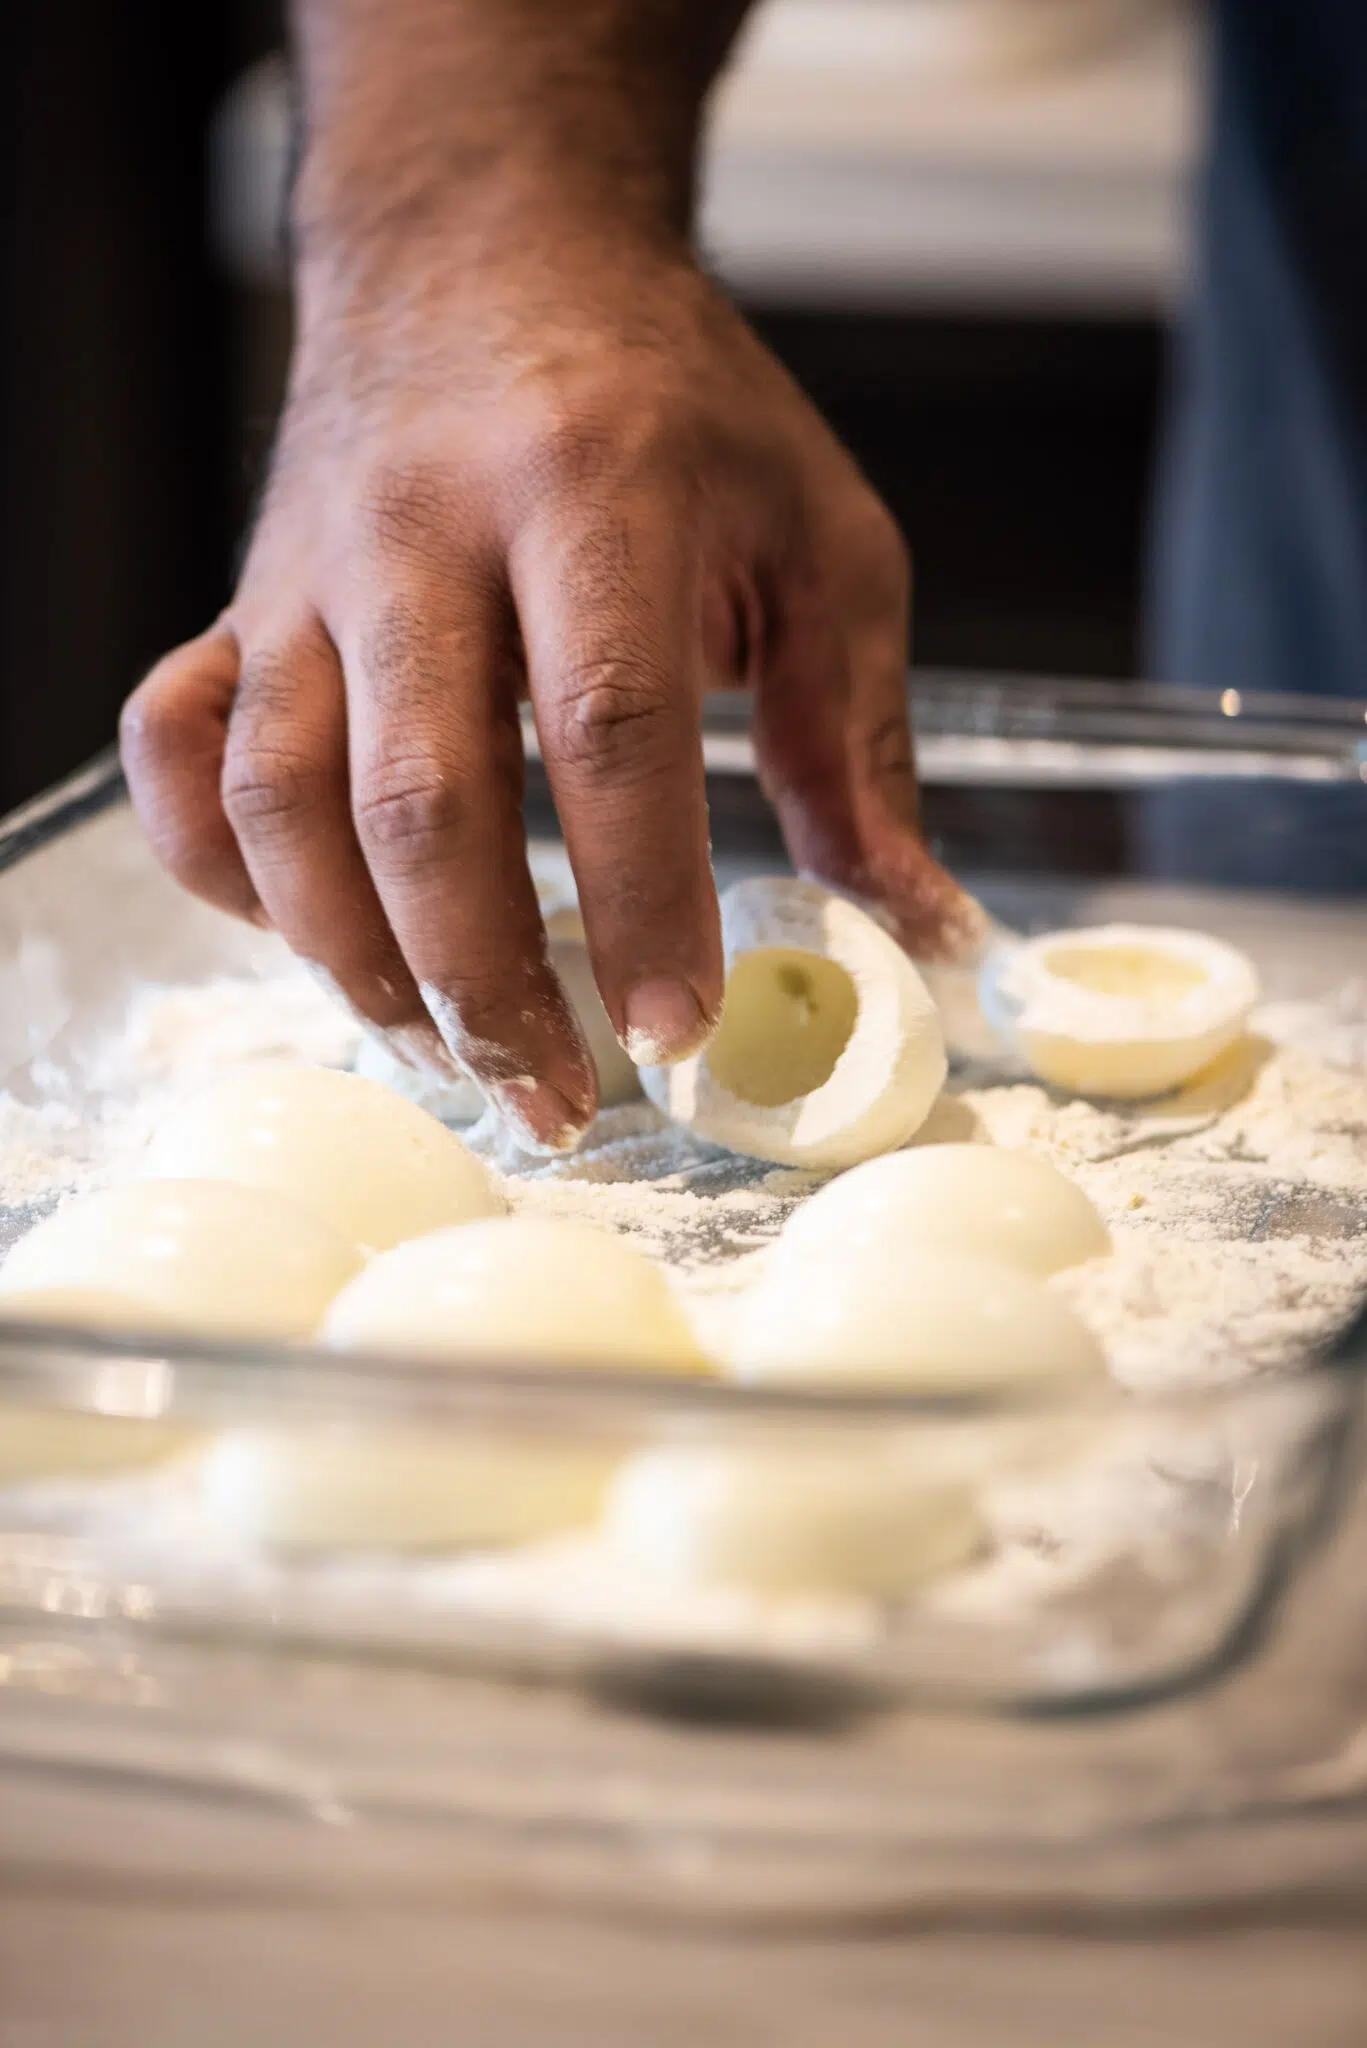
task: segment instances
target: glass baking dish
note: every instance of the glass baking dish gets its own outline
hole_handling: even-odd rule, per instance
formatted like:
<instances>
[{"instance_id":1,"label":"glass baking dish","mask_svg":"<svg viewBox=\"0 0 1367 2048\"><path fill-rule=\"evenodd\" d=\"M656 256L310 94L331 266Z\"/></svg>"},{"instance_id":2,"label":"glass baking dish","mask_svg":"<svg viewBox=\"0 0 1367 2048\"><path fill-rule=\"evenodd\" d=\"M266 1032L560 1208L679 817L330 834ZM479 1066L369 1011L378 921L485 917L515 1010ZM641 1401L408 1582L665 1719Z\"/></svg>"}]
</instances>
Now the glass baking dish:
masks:
<instances>
[{"instance_id":1,"label":"glass baking dish","mask_svg":"<svg viewBox=\"0 0 1367 2048\"><path fill-rule=\"evenodd\" d=\"M442 1853L549 1881L752 1910L904 1899L937 1882L999 1883L1015 1857L1046 1857L1095 1888L1100 1845L1304 1804L1327 1754L1354 1741L1367 1701L1331 1673L1361 1621L1342 1546L1367 1512L1358 1487L1361 1364L1327 1355L1352 1309L1358 1238L1367 1297L1367 1196L1312 1175L1237 1189L1226 1226L1266 1252L1324 1240L1345 1283L1297 1354L1243 1373L1172 1369L1086 1402L841 1400L556 1368L423 1370L370 1360L0 1325L0 1410L76 1419L134 1441L183 1430L180 1456L108 1478L48 1474L0 1485L0 1768L66 1783L90 1774L268 1814L370 1817L388 1841L446 1831ZM1336 1072L1350 1072L1364 1041L1351 986L1367 967L1352 864L1367 823L1361 708L1209 703L1177 694L932 683L922 692L927 813L951 857L972 841L972 881L998 916L1024 930L1126 917L1202 926L1246 947L1283 1022L1334 993L1314 1041ZM814 1445L849 1465L903 1450L980 1487L992 1549L959 1576L899 1600L666 1598L656 1586L612 1578L574 1541L533 1556L479 1530L441 1551L249 1543L205 1517L189 1476L204 1446L262 1429L342 1447L361 1438L442 1451L618 1457L662 1442L742 1446L781 1457ZM0 1035L12 1145L61 1097L74 1157L111 1084L100 1055L142 989L191 992L280 974L274 942L189 903L159 876L139 840L110 761L12 819L0 840L0 924L12 978ZM1263 811L1306 791L1333 790L1345 831L1337 886L1232 889L1138 865L1134 805L1185 799L1238 788ZM707 740L720 877L776 866L736 705L711 707ZM1004 810L1000 846L984 843L995 791L1037 806L1056 844L1069 841L1069 802L1103 799L1123 816L1100 875L1014 859L1026 809ZM703 1150L660 1178L696 1206L763 1199L765 1170ZM1116 1159L1136 1157L1234 1110L1246 1076L1223 1103L1165 1104L1108 1128ZM1286 1655L1323 1694L1259 1748L1269 1698ZM10 1189L0 1231L11 1242L55 1197ZM227 1035L214 1057L299 1048L286 1030L281 1045ZM1114 1883L1143 1891L1144 1851ZM761 1216L763 1236L792 1203L790 1189ZM550 827L533 781L530 825ZM1200 1165L1238 1180L1238 1158ZM633 1134L623 1157L649 1174ZM1206 1774L1195 1792L1192 1729Z\"/></svg>"}]
</instances>

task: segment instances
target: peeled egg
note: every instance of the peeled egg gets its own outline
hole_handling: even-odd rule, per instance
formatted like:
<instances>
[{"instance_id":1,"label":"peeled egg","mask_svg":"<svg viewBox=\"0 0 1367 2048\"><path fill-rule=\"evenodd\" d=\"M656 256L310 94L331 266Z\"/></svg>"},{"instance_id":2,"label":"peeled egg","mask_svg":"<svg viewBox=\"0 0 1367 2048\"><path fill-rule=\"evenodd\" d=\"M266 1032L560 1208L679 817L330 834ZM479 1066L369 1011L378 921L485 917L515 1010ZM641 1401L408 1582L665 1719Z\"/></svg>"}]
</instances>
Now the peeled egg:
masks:
<instances>
[{"instance_id":1,"label":"peeled egg","mask_svg":"<svg viewBox=\"0 0 1367 2048\"><path fill-rule=\"evenodd\" d=\"M253 1541L284 1549L455 1550L529 1541L595 1522L617 1459L599 1448L434 1430L398 1429L384 1426L358 1433L329 1430L236 1430L224 1433L209 1448L197 1467L198 1497L212 1519Z\"/></svg>"},{"instance_id":2,"label":"peeled egg","mask_svg":"<svg viewBox=\"0 0 1367 2048\"><path fill-rule=\"evenodd\" d=\"M325 1321L322 1337L335 1348L388 1350L436 1358L509 1359L532 1365L545 1362L701 1372L708 1369L684 1313L660 1270L622 1239L577 1221L521 1216L479 1222L415 1239L379 1256L337 1297Z\"/></svg>"},{"instance_id":3,"label":"peeled egg","mask_svg":"<svg viewBox=\"0 0 1367 2048\"><path fill-rule=\"evenodd\" d=\"M1241 1036L1260 993L1256 971L1244 953L1196 931L1118 924L1090 929L1056 932L995 953L984 968L980 991L983 1011L1042 1081L1069 1092L1102 1098L1143 1099L1165 1094L1200 1073Z\"/></svg>"},{"instance_id":4,"label":"peeled egg","mask_svg":"<svg viewBox=\"0 0 1367 2048\"><path fill-rule=\"evenodd\" d=\"M374 1081L330 1069L274 1062L251 1066L217 1081L171 1114L149 1148L144 1170L148 1178L216 1180L272 1190L325 1219L352 1242L383 1249L443 1226L498 1214L505 1207L482 1164L458 1138L433 1117Z\"/></svg>"},{"instance_id":5,"label":"peeled egg","mask_svg":"<svg viewBox=\"0 0 1367 2048\"><path fill-rule=\"evenodd\" d=\"M723 1444L676 1444L643 1451L625 1463L612 1486L604 1518L605 1541L623 1559L675 1585L734 1584L769 1593L856 1592L879 1598L897 1597L965 1561L984 1545L983 1529L967 1486L882 1452L835 1444L762 1447Z\"/></svg>"},{"instance_id":6,"label":"peeled egg","mask_svg":"<svg viewBox=\"0 0 1367 2048\"><path fill-rule=\"evenodd\" d=\"M892 1259L876 1237L847 1241L843 1256L774 1261L756 1284L738 1315L728 1354L731 1376L747 1383L933 1394L991 1392L1083 1383L1104 1377L1104 1357L1095 1338L1064 1301L1033 1275L1010 1265L940 1248L907 1250Z\"/></svg>"},{"instance_id":7,"label":"peeled egg","mask_svg":"<svg viewBox=\"0 0 1367 2048\"><path fill-rule=\"evenodd\" d=\"M1111 1240L1100 1217L1085 1193L1048 1161L1027 1153L974 1143L917 1146L867 1162L829 1182L792 1214L771 1257L775 1261L843 1261L855 1245L876 1248L874 1253L889 1262L936 1247L1003 1262L1042 1277L1109 1252Z\"/></svg>"},{"instance_id":8,"label":"peeled egg","mask_svg":"<svg viewBox=\"0 0 1367 2048\"><path fill-rule=\"evenodd\" d=\"M328 1304L362 1264L359 1250L321 1218L268 1190L207 1181L143 1181L109 1188L70 1200L15 1244L0 1271L0 1314L7 1298L45 1290L105 1294L137 1301L135 1322L153 1328L239 1339L292 1339L313 1331Z\"/></svg>"},{"instance_id":9,"label":"peeled egg","mask_svg":"<svg viewBox=\"0 0 1367 2048\"><path fill-rule=\"evenodd\" d=\"M924 1121L947 1075L944 1040L938 1012L916 969L894 940L850 901L812 882L753 878L726 891L720 905L727 977L722 1018L710 1042L691 1060L641 1071L646 1093L673 1120L738 1153L795 1166L845 1167L905 1143Z\"/></svg>"}]
</instances>

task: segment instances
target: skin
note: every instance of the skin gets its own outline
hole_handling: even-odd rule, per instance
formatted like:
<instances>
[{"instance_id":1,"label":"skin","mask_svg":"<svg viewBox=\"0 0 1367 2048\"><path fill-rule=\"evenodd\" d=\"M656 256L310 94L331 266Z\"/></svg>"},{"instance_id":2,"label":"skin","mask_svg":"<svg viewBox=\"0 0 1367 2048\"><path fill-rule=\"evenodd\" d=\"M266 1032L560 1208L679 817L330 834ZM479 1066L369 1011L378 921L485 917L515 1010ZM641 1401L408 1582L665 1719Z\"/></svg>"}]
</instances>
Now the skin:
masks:
<instances>
[{"instance_id":1,"label":"skin","mask_svg":"<svg viewBox=\"0 0 1367 2048\"><path fill-rule=\"evenodd\" d=\"M920 957L971 947L978 913L922 845L904 693L910 566L893 521L827 427L699 267L689 241L699 118L709 84L746 9L736 0L360 0L295 0L304 146L293 206L298 320L295 357L268 485L234 600L206 634L164 658L127 704L121 738L133 798L156 853L183 885L222 909L273 927L409 1060L474 1073L528 1145L571 1147L596 1109L594 1070L549 963L522 832L519 700L529 696L581 897L592 961L609 1016L632 1056L667 1063L695 1052L719 1016L723 974L699 739L705 690L750 685L761 774L798 867L875 900Z\"/></svg>"}]
</instances>

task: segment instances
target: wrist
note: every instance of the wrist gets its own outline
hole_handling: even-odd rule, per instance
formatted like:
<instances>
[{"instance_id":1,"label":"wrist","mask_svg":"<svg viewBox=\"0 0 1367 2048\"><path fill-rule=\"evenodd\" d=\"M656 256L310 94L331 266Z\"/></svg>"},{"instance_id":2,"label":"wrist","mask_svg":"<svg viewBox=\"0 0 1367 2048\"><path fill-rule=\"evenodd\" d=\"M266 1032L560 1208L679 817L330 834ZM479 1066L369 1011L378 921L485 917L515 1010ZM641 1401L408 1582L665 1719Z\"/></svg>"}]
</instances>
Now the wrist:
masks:
<instances>
[{"instance_id":1,"label":"wrist","mask_svg":"<svg viewBox=\"0 0 1367 2048\"><path fill-rule=\"evenodd\" d=\"M378 359L423 384L429 371L443 385L462 360L480 365L480 382L491 372L515 373L530 362L595 353L605 332L644 347L679 320L708 318L716 296L687 238L665 222L625 218L590 193L521 177L477 192L440 190L412 196L373 232L324 212L308 242L296 248L296 365L325 364L331 380L339 374L338 347L351 356L363 380Z\"/></svg>"},{"instance_id":2,"label":"wrist","mask_svg":"<svg viewBox=\"0 0 1367 2048\"><path fill-rule=\"evenodd\" d=\"M385 241L462 249L477 258L483 248L529 247L585 229L672 251L689 247L693 222L700 122L707 80L586 44L572 1L555 0L565 25L560 32L504 38L471 29L434 42L416 61L368 63L366 42L350 47L350 61L320 61L306 32L302 48L302 152L290 207L300 261L363 258ZM423 0L392 0L400 11Z\"/></svg>"},{"instance_id":3,"label":"wrist","mask_svg":"<svg viewBox=\"0 0 1367 2048\"><path fill-rule=\"evenodd\" d=\"M392 177L352 175L314 158L302 165L292 207L294 267L303 305L313 296L375 299L406 291L419 276L432 297L444 290L478 299L483 279L553 279L584 265L618 263L627 271L697 268L688 211L668 195L604 181L573 166L527 156L456 168L439 149L422 161L409 163Z\"/></svg>"}]
</instances>

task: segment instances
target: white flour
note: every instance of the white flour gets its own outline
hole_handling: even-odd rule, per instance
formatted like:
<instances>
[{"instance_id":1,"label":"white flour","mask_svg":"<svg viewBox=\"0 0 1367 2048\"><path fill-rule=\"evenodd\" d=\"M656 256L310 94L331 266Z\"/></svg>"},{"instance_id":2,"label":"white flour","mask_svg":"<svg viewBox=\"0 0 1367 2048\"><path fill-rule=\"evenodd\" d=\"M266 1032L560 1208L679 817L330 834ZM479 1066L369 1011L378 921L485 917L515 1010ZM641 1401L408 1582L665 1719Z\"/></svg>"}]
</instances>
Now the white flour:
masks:
<instances>
[{"instance_id":1,"label":"white flour","mask_svg":"<svg viewBox=\"0 0 1367 2048\"><path fill-rule=\"evenodd\" d=\"M49 1054L32 1062L25 1096L0 1092L0 1205L17 1211L68 1192L103 1184L136 1166L140 1153L165 1111L226 1070L252 1060L280 1057L338 1066L352 1065L359 1046L360 1029L320 991L304 968L291 962L282 972L265 978L225 976L195 986L144 986L131 1000L122 1027L75 1059Z\"/></svg>"},{"instance_id":2,"label":"white flour","mask_svg":"<svg viewBox=\"0 0 1367 2048\"><path fill-rule=\"evenodd\" d=\"M1058 1098L1032 1082L956 1078L921 1137L925 1140L974 1138L1040 1152L1076 1180L1097 1204L1113 1233L1116 1255L1055 1281L1096 1328L1120 1377L1136 1387L1220 1378L1287 1365L1332 1334L1367 1282L1367 981L1354 980L1320 1003L1271 1003L1254 1015L1254 1035L1211 1075L1158 1105L1107 1107ZM348 1066L358 1050L359 1032L298 967L258 979L223 977L195 987L142 988L131 1001L123 1026L78 1061L38 1060L27 1100L0 1092L0 1204L16 1209L126 1174L167 1109L217 1073L252 1059L283 1056ZM491 1117L464 1134L504 1178L513 1207L580 1217L626 1233L669 1267L689 1299L724 1301L754 1275L754 1259L816 1176L734 1158L672 1127L644 1100L603 1113L577 1155L549 1160L519 1152Z\"/></svg>"},{"instance_id":3,"label":"white flour","mask_svg":"<svg viewBox=\"0 0 1367 2048\"><path fill-rule=\"evenodd\" d=\"M1254 1017L1255 1036L1214 1074L1158 1106L1115 1109L1058 1099L1038 1085L969 1072L954 1081L923 1136L929 1141L973 1137L1043 1153L1081 1184L1113 1231L1115 1254L1054 1281L1102 1338L1116 1380L1143 1395L1278 1377L1325 1345L1367 1289L1367 984L1357 981L1319 1003L1269 1004ZM1233 1422L1180 1423L1169 1412L1139 1409L1094 1440L1065 1470L989 1486L984 1506L998 1542L991 1560L946 1582L909 1620L859 1602L765 1604L739 1592L661 1593L579 1538L505 1557L300 1569L216 1548L199 1525L183 1475L104 1487L101 1510L138 1551L160 1535L160 1556L190 1557L213 1607L260 1600L280 1615L304 1605L344 1632L360 1613L534 1622L558 1631L724 1651L738 1646L841 1654L935 1622L960 1629L1013 1624L1121 1565L1159 1588L1212 1569L1249 1485L1276 1483L1278 1449L1265 1432L1245 1442ZM260 981L226 978L195 988L143 988L120 1029L79 1062L51 1053L32 1070L31 1100L0 1094L0 1196L15 1229L55 1196L126 1174L167 1107L216 1072L251 1058L286 1055L345 1066L356 1056L357 1030L293 966ZM504 1178L514 1207L586 1218L625 1233L665 1264L712 1345L784 1218L815 1177L733 1158L673 1129L644 1101L604 1113L577 1156L547 1160L519 1154L487 1120L466 1135ZM1035 1675L1088 1683L1105 1671L1106 1643L1085 1619L1032 1640ZM1289 1408L1276 1425L1293 1444L1307 1416ZM67 1489L49 1488L56 1518Z\"/></svg>"},{"instance_id":4,"label":"white flour","mask_svg":"<svg viewBox=\"0 0 1367 2048\"><path fill-rule=\"evenodd\" d=\"M1331 1338L1367 1290L1367 1021L1353 1023L1352 1002L1367 1016L1367 984L1358 983L1323 1005L1272 1006L1255 1017L1255 1034L1211 1075L1156 1107L1107 1108L1055 1097L1036 1083L952 1084L922 1137L990 1141L1046 1155L1086 1190L1111 1228L1115 1253L1054 1281L1098 1333L1117 1379L1139 1391L1210 1386L1294 1364ZM583 1217L627 1232L671 1266L711 1341L718 1340L730 1300L755 1276L755 1258L816 1177L732 1160L673 1129L641 1103L604 1115L580 1156L546 1165L507 1150L496 1131L477 1127L472 1141L507 1173L514 1206Z\"/></svg>"}]
</instances>

